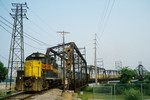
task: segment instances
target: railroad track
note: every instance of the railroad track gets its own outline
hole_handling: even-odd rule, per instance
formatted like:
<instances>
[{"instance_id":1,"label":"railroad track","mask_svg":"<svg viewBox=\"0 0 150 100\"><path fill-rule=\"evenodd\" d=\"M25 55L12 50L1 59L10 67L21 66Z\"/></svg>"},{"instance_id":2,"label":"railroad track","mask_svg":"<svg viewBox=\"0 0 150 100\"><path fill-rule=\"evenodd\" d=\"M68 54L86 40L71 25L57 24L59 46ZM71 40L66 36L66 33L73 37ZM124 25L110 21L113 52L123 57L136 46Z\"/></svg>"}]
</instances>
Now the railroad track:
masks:
<instances>
[{"instance_id":1,"label":"railroad track","mask_svg":"<svg viewBox=\"0 0 150 100\"><path fill-rule=\"evenodd\" d=\"M0 99L1 100L24 100L28 98L29 98L34 95L33 93L23 92L18 92L20 93L16 93L6 97Z\"/></svg>"},{"instance_id":2,"label":"railroad track","mask_svg":"<svg viewBox=\"0 0 150 100\"><path fill-rule=\"evenodd\" d=\"M31 92L33 93L29 92L18 93L5 97L0 99L1 100L22 100L33 99L35 98L31 98L34 96L46 93L46 89L45 91L35 92Z\"/></svg>"},{"instance_id":3,"label":"railroad track","mask_svg":"<svg viewBox=\"0 0 150 100\"><path fill-rule=\"evenodd\" d=\"M2 98L0 98L0 100L22 100L33 99L35 98L31 98L34 96L43 94L50 90L54 88L59 87L59 88L63 86L53 86L55 87L51 87L50 89L37 92L21 92L15 93L9 96Z\"/></svg>"},{"instance_id":4,"label":"railroad track","mask_svg":"<svg viewBox=\"0 0 150 100\"><path fill-rule=\"evenodd\" d=\"M38 95L40 95L46 93L47 90L42 90L44 91L36 92L26 92L18 93L5 97L0 99L1 100L22 100L33 99L35 99L31 97ZM49 90L50 90L50 89L49 88Z\"/></svg>"}]
</instances>

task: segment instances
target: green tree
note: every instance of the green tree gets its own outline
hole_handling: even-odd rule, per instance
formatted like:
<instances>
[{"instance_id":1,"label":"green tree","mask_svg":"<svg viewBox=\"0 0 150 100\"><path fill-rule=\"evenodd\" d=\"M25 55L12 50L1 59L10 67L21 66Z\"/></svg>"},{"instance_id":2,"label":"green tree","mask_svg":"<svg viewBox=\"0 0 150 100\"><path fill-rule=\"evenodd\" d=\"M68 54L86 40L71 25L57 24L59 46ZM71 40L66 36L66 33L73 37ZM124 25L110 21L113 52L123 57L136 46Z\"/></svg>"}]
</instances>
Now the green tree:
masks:
<instances>
[{"instance_id":1,"label":"green tree","mask_svg":"<svg viewBox=\"0 0 150 100\"><path fill-rule=\"evenodd\" d=\"M119 78L121 83L128 83L132 78L137 76L137 72L133 70L128 68L129 67L125 67L121 69L121 74L120 78Z\"/></svg>"},{"instance_id":2,"label":"green tree","mask_svg":"<svg viewBox=\"0 0 150 100\"><path fill-rule=\"evenodd\" d=\"M148 72L148 73L144 75L144 80L145 78L146 82L150 83L150 72Z\"/></svg>"},{"instance_id":3,"label":"green tree","mask_svg":"<svg viewBox=\"0 0 150 100\"><path fill-rule=\"evenodd\" d=\"M125 100L141 100L141 94L139 90L136 90L132 88L128 90L125 90L124 95L125 93Z\"/></svg>"},{"instance_id":4,"label":"green tree","mask_svg":"<svg viewBox=\"0 0 150 100\"><path fill-rule=\"evenodd\" d=\"M3 66L5 65L0 61L0 82L5 80L6 78L7 72L7 68Z\"/></svg>"}]
</instances>

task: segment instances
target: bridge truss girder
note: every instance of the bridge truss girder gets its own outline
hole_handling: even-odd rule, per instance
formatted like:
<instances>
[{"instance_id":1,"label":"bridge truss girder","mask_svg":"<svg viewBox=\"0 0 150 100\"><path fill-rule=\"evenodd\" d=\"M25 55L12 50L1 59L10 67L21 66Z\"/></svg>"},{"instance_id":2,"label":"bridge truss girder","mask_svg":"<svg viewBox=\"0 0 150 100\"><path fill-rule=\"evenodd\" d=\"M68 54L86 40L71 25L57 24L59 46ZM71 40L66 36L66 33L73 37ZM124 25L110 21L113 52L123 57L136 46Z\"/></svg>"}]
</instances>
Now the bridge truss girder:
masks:
<instances>
[{"instance_id":1,"label":"bridge truss girder","mask_svg":"<svg viewBox=\"0 0 150 100\"><path fill-rule=\"evenodd\" d=\"M67 63L69 62L72 64L68 65L66 64L65 69L66 67L66 77L68 82L67 87L68 90L72 88L72 89L76 90L77 88L82 86L88 83L87 65L87 63L83 56L82 55L78 48L74 42L72 42L68 43L64 44L65 51L64 49L65 57L65 62ZM63 46L61 43L60 45L52 47L47 49L46 55L49 56L53 57L57 58L56 57L61 59L60 64L62 70L63 68L64 67L62 63L63 57ZM70 49L69 50L69 51L66 50Z\"/></svg>"},{"instance_id":2,"label":"bridge truss girder","mask_svg":"<svg viewBox=\"0 0 150 100\"><path fill-rule=\"evenodd\" d=\"M150 72L141 64L140 64L135 68L135 72L136 71L138 75L138 79L141 80L145 79L144 78L143 79L144 75L148 75Z\"/></svg>"}]
</instances>

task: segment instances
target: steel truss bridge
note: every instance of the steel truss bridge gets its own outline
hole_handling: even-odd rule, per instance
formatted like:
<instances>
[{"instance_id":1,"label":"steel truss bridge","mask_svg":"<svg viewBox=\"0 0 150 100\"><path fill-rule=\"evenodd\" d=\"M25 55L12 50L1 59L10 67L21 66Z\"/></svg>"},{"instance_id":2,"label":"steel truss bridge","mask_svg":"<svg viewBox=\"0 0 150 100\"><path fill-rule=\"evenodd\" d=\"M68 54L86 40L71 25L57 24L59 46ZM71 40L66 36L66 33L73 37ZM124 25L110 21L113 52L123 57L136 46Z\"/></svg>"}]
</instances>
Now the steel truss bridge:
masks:
<instances>
[{"instance_id":1,"label":"steel truss bridge","mask_svg":"<svg viewBox=\"0 0 150 100\"><path fill-rule=\"evenodd\" d=\"M139 64L135 69L136 73L137 71L138 79L140 80L144 80L144 76L146 75L150 75L150 72L141 64Z\"/></svg>"},{"instance_id":2,"label":"steel truss bridge","mask_svg":"<svg viewBox=\"0 0 150 100\"><path fill-rule=\"evenodd\" d=\"M60 65L61 72L59 73L62 73L63 67L63 57L65 60L65 68L66 72L65 79L66 79L65 86L67 90L71 89L77 91L82 87L90 83L96 82L95 81L95 77L94 79L95 74L94 73L95 67L91 65L87 66L87 63L85 59L79 50L79 49L74 42L69 42L71 43L61 44L47 49L46 55L49 56L56 58L57 63ZM116 80L119 78L117 77L120 73L120 72L116 70L106 70L103 68L99 68L98 66L97 71L97 76L98 82L105 82L109 80ZM63 50L63 45L64 47L65 50ZM63 76L62 74L58 76Z\"/></svg>"}]
</instances>

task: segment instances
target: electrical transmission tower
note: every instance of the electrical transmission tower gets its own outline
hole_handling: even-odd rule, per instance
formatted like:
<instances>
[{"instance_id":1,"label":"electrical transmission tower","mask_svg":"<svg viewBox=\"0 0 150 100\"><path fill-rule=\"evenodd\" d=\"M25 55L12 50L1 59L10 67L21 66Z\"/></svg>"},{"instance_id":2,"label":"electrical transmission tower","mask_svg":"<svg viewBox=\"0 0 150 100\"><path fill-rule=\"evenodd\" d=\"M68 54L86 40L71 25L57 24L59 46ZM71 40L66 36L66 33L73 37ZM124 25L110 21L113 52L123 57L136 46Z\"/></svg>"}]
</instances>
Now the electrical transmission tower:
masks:
<instances>
[{"instance_id":1,"label":"electrical transmission tower","mask_svg":"<svg viewBox=\"0 0 150 100\"><path fill-rule=\"evenodd\" d=\"M8 72L6 82L6 90L7 88L7 80L10 79L10 88L11 90L13 76L14 76L16 67L17 65L19 68L19 70L24 70L24 45L23 30L23 18L27 18L26 16L27 10L23 8L28 8L26 3L22 4L23 3L12 3L12 6L16 8L14 9L15 8L11 9L13 13L10 13L10 14L14 20L12 34L10 48L9 56L8 67ZM8 78L9 77L11 78Z\"/></svg>"},{"instance_id":2,"label":"electrical transmission tower","mask_svg":"<svg viewBox=\"0 0 150 100\"><path fill-rule=\"evenodd\" d=\"M103 58L99 58L97 62L99 62L99 64L100 68L104 68L104 62Z\"/></svg>"},{"instance_id":3,"label":"electrical transmission tower","mask_svg":"<svg viewBox=\"0 0 150 100\"><path fill-rule=\"evenodd\" d=\"M117 70L121 70L122 68L122 61L115 61L115 69Z\"/></svg>"}]
</instances>

